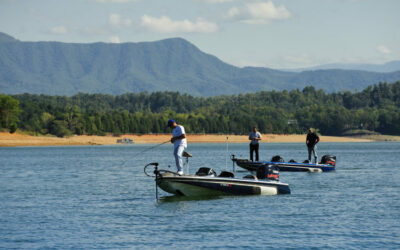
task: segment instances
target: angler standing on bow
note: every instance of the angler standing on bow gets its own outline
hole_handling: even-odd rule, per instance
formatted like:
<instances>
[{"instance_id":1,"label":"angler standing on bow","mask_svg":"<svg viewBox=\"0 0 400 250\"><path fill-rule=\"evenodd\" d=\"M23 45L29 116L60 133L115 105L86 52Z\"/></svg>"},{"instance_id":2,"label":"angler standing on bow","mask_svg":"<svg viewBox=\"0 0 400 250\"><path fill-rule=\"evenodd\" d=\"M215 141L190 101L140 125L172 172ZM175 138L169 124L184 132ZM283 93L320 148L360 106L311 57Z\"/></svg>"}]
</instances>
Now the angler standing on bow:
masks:
<instances>
[{"instance_id":1,"label":"angler standing on bow","mask_svg":"<svg viewBox=\"0 0 400 250\"><path fill-rule=\"evenodd\" d=\"M253 161L253 152L255 152L256 157L256 161L259 161L259 141L262 139L261 134L262 133L258 132L256 127L253 127L253 131L251 132L249 136L249 140L251 140L250 147L250 160Z\"/></svg>"},{"instance_id":2,"label":"angler standing on bow","mask_svg":"<svg viewBox=\"0 0 400 250\"><path fill-rule=\"evenodd\" d=\"M183 158L182 156L184 151L187 147L187 143L185 131L184 127L182 125L178 125L173 119L170 119L167 126L171 128L172 130L172 136L171 141L174 145L174 155L176 163L178 174L183 175Z\"/></svg>"}]
</instances>

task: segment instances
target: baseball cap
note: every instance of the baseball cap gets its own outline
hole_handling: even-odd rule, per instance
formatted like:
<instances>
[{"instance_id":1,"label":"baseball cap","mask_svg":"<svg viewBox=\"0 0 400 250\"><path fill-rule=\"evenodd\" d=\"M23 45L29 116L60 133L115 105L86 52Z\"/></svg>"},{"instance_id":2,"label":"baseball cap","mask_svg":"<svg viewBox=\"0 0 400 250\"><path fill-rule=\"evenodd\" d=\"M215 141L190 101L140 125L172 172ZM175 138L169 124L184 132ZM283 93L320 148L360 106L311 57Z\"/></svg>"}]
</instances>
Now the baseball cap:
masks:
<instances>
[{"instance_id":1,"label":"baseball cap","mask_svg":"<svg viewBox=\"0 0 400 250\"><path fill-rule=\"evenodd\" d=\"M172 119L168 120L167 128L168 127L170 127L174 122L175 124L175 120L173 119Z\"/></svg>"}]
</instances>

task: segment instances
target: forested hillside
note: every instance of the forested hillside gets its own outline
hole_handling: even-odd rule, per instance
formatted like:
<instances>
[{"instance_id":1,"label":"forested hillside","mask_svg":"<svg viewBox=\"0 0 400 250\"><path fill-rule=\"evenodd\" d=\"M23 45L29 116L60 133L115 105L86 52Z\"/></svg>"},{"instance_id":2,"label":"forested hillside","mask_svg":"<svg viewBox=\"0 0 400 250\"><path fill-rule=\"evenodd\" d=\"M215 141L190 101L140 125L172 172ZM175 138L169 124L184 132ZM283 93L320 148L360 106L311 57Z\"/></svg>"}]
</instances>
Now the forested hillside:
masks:
<instances>
[{"instance_id":1,"label":"forested hillside","mask_svg":"<svg viewBox=\"0 0 400 250\"><path fill-rule=\"evenodd\" d=\"M31 131L37 134L53 134L59 136L64 136L74 134L94 134L103 135L107 133L119 134L124 133L165 133L170 132L165 126L168 119L173 118L179 123L184 125L188 133L224 133L247 134L252 126L256 126L264 133L303 133L309 127L316 127L322 135L340 135L350 129L365 129L386 134L400 135L400 81L392 84L382 83L368 87L362 91L355 93L347 92L331 93L327 94L322 90L317 90L313 87L307 87L302 90L282 91L264 91L252 94L244 94L204 98L192 96L175 92L133 93L114 96L99 94L78 94L71 97L26 94L9 96L4 94L0 96L1 127L15 130L17 126L22 130Z\"/></svg>"},{"instance_id":2,"label":"forested hillside","mask_svg":"<svg viewBox=\"0 0 400 250\"><path fill-rule=\"evenodd\" d=\"M113 44L103 43L80 44L76 43L44 42L28 42L20 41L0 32L0 92L6 94L20 94L24 93L71 96L80 93L97 93L117 95L131 92L138 93L145 91L149 92L164 91L175 91L182 94L187 93L194 96L214 96L256 92L261 91L302 89L307 86L313 86L318 89L323 89L328 93L346 90L361 90L369 85L381 82L394 82L400 80L400 71L383 73L354 70L341 70L335 69L306 71L297 73L258 67L249 67L241 68L230 65L209 54L203 52L193 44L181 38L174 38L151 42Z\"/></svg>"}]
</instances>

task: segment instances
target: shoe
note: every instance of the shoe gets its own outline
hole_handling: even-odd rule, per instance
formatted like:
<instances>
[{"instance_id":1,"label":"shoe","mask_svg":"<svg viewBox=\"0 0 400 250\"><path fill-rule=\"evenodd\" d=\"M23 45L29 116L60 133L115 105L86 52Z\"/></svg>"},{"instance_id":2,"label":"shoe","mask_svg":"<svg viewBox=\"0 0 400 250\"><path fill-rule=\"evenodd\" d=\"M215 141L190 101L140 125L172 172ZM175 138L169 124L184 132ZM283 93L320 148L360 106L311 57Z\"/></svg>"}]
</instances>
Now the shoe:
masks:
<instances>
[{"instance_id":1,"label":"shoe","mask_svg":"<svg viewBox=\"0 0 400 250\"><path fill-rule=\"evenodd\" d=\"M183 175L183 171L179 171L177 172L179 175Z\"/></svg>"}]
</instances>

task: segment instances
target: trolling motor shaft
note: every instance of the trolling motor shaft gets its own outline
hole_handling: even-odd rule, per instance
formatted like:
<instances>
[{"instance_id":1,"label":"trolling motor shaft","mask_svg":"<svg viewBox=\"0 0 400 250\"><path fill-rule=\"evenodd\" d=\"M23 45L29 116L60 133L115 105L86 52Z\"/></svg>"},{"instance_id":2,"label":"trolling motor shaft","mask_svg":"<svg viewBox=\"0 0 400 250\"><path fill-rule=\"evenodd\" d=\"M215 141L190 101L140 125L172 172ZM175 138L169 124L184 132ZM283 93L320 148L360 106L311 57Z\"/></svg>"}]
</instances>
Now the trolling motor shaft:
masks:
<instances>
[{"instance_id":1,"label":"trolling motor shaft","mask_svg":"<svg viewBox=\"0 0 400 250\"><path fill-rule=\"evenodd\" d=\"M160 171L158 169L158 165L160 165L156 162L151 163L147 164L144 168L144 172L147 176L151 177L155 177L155 181L156 197L157 202L158 200L158 180L160 176ZM152 172L156 175L155 176L151 176L151 175L146 172L148 171L146 171L149 166L154 166L154 171Z\"/></svg>"}]
</instances>

